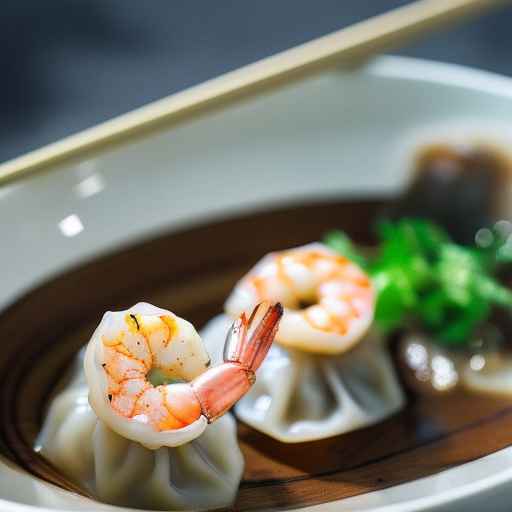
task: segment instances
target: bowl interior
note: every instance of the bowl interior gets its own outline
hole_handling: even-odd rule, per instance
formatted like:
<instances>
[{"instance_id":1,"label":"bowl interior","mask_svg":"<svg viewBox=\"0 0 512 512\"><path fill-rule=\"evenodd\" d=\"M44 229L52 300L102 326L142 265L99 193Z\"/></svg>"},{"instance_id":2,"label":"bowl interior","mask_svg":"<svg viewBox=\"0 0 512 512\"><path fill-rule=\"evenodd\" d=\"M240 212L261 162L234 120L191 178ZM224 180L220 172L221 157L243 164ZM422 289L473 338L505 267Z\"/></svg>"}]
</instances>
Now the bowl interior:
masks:
<instances>
[{"instance_id":1,"label":"bowl interior","mask_svg":"<svg viewBox=\"0 0 512 512\"><path fill-rule=\"evenodd\" d=\"M174 232L111 254L69 271L33 290L2 314L3 334L14 340L0 356L0 372L4 382L0 388L2 453L24 469L70 491L86 494L73 482L69 481L32 449L49 398L78 349L87 341L105 309L123 309L140 300L151 302L174 311L200 326L222 310L222 304L237 279L265 253L319 239L327 229L342 227L361 243L371 243L371 234L368 227L386 204L384 200L354 200L310 203L236 217L180 232ZM510 399L482 397L459 392L444 396L411 395L405 410L377 425L323 441L287 445L275 441L239 423L240 442L246 461L246 468L235 507L239 510L298 507L337 500L417 479L489 454L512 443L512 404Z\"/></svg>"},{"instance_id":2,"label":"bowl interior","mask_svg":"<svg viewBox=\"0 0 512 512\"><path fill-rule=\"evenodd\" d=\"M512 108L509 79L448 65L387 56L356 72L337 71L136 142L0 189L0 217L2 281L0 296L5 341L0 359L0 449L15 465L0 460L0 505L16 511L18 502L67 510L92 506L26 475L25 469L71 490L74 486L38 457L31 448L47 400L79 346L85 343L104 310L124 308L141 299L157 303L193 320L199 326L218 311L236 279L267 251L316 240L326 228L345 227L360 241L368 240L368 223L380 207L380 200L364 201L364 207L324 201L334 197L383 197L399 189L407 178L406 152L424 136L438 141L456 133L458 141L483 134L510 147ZM466 403L463 396L436 402L427 412L421 412L422 400L413 400L405 413L382 424L382 430L368 429L329 443L311 445L294 452L240 426L242 445L248 461L246 478L240 492L240 507L256 507L256 503L292 506L363 493L437 472L509 445L507 404L497 399ZM424 504L468 494L477 484L491 492L512 482L510 448L449 473L337 503L340 510L357 510L421 499ZM325 463L325 470L312 477L314 464ZM282 462L269 470L271 457ZM431 456L437 445L437 461Z\"/></svg>"}]
</instances>

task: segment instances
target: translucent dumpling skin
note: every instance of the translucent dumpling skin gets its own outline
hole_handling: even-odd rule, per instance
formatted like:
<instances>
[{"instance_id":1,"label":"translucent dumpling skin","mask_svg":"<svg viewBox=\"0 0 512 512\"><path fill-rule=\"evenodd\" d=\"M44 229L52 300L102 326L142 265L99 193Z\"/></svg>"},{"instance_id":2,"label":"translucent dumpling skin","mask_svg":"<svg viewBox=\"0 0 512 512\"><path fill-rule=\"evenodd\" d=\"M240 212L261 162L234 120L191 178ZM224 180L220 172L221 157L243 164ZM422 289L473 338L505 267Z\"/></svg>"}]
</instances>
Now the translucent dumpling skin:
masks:
<instances>
[{"instance_id":1,"label":"translucent dumpling skin","mask_svg":"<svg viewBox=\"0 0 512 512\"><path fill-rule=\"evenodd\" d=\"M235 407L236 416L254 428L278 440L288 443L303 442L327 438L371 425L388 417L402 408L405 402L404 396L395 374L391 361L382 342L375 334L370 332L360 343L349 352L339 355L314 355L274 343L267 358L258 372L256 382L252 389ZM231 321L227 315L220 315L209 322L201 334L214 363L222 357L223 333Z\"/></svg>"},{"instance_id":2,"label":"translucent dumpling skin","mask_svg":"<svg viewBox=\"0 0 512 512\"><path fill-rule=\"evenodd\" d=\"M38 442L42 454L68 477L103 502L129 507L162 510L184 510L225 507L232 503L236 495L243 468L243 459L236 440L236 426L232 416L226 415L207 427L200 437L179 447L151 450L114 432L96 417L87 400L88 389L79 385L66 390L56 397L51 406Z\"/></svg>"},{"instance_id":3,"label":"translucent dumpling skin","mask_svg":"<svg viewBox=\"0 0 512 512\"><path fill-rule=\"evenodd\" d=\"M191 324L167 311L148 304L139 304L126 311L106 313L85 350L80 353L72 375L65 384L64 389L51 403L35 448L72 481L102 502L129 507L162 510L184 510L213 509L229 506L235 499L244 466L243 458L237 443L235 420L228 414L218 418L212 423L202 414L192 421L180 414L189 410L188 395L181 391L211 372L210 359L201 339ZM153 384L149 377L154 366L166 371L165 378L172 379L170 384ZM145 385L138 395L136 386L141 382ZM143 412L135 414L136 407L140 407Z\"/></svg>"},{"instance_id":4,"label":"translucent dumpling skin","mask_svg":"<svg viewBox=\"0 0 512 512\"><path fill-rule=\"evenodd\" d=\"M163 447L156 450L151 450L121 436L99 421L87 401L87 387L77 386L66 390L56 397L51 406L38 441L42 455L48 459L68 477L102 501L116 505L164 510L183 510L224 507L232 503L236 495L243 469L243 459L236 440L236 426L232 416L226 415L207 427L201 436L193 441L174 448Z\"/></svg>"}]
</instances>

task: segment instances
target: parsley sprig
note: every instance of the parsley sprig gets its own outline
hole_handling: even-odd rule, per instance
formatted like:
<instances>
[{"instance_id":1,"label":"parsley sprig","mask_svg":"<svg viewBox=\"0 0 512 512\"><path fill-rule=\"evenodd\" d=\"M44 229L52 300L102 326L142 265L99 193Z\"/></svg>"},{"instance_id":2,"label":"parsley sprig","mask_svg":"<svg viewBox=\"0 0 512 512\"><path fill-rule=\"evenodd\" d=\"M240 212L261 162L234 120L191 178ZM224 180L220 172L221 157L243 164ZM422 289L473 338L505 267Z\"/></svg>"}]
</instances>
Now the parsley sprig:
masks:
<instances>
[{"instance_id":1,"label":"parsley sprig","mask_svg":"<svg viewBox=\"0 0 512 512\"><path fill-rule=\"evenodd\" d=\"M375 320L379 327L387 332L409 324L418 324L431 333L441 343L448 345L463 345L470 341L476 329L487 320L494 306L512 308L512 291L500 284L495 275L499 266L512 260L509 253L503 251L504 241L497 232L493 233L492 243L485 248L463 246L454 243L443 229L432 223L422 219L405 218L398 221L383 221L377 225L378 246L376 252L370 256L364 255L343 231L333 231L327 234L324 241L328 246L362 266L371 276L377 292Z\"/></svg>"}]
</instances>

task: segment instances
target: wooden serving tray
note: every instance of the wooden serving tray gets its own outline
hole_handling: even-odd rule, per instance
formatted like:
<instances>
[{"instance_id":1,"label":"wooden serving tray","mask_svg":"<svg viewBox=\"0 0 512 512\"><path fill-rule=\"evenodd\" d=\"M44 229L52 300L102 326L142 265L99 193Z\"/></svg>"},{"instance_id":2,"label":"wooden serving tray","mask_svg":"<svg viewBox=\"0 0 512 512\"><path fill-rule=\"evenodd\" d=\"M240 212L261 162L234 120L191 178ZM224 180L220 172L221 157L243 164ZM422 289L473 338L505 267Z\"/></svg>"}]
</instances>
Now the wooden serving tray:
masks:
<instances>
[{"instance_id":1,"label":"wooden serving tray","mask_svg":"<svg viewBox=\"0 0 512 512\"><path fill-rule=\"evenodd\" d=\"M385 202L364 200L311 204L249 215L165 235L113 253L54 278L26 295L1 315L3 349L0 353L0 452L27 471L72 491L87 494L62 475L32 449L45 409L58 381L78 350L89 338L105 310L124 309L139 301L147 301L172 310L200 326L222 310L223 301L237 280L265 253L317 240L328 228L341 227L362 243L371 243L369 228ZM512 443L512 399L477 396L458 391L444 396L411 395L404 410L380 424L323 441L287 445L276 441L239 423L240 443L247 463L234 510L298 507L327 502L380 489L436 473L494 452Z\"/></svg>"}]
</instances>

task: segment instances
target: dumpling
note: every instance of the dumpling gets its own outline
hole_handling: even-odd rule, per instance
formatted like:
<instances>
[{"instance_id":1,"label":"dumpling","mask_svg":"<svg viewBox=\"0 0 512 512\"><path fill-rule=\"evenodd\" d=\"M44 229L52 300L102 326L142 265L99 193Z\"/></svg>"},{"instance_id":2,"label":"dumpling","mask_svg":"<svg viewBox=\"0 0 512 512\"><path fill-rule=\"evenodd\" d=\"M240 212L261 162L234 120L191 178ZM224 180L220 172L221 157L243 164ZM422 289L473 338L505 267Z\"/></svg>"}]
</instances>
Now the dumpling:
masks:
<instances>
[{"instance_id":1,"label":"dumpling","mask_svg":"<svg viewBox=\"0 0 512 512\"><path fill-rule=\"evenodd\" d=\"M404 397L385 347L376 333L371 332L353 350L340 356L313 355L296 349L287 349L276 343L271 349L267 358L257 374L257 381L251 390L235 407L237 417L254 428L274 438L287 443L309 441L331 437L376 423L400 410L404 404ZM231 320L227 315L221 315L211 320L201 333L206 345L212 354L212 360L217 361L221 355L220 347L225 326L230 324Z\"/></svg>"},{"instance_id":2,"label":"dumpling","mask_svg":"<svg viewBox=\"0 0 512 512\"><path fill-rule=\"evenodd\" d=\"M467 358L466 364L461 364L462 370L461 374L463 385L469 389L476 392L505 396L512 395L512 359L508 356L497 354L492 354L489 356L483 356L478 354Z\"/></svg>"},{"instance_id":3,"label":"dumpling","mask_svg":"<svg viewBox=\"0 0 512 512\"><path fill-rule=\"evenodd\" d=\"M251 426L283 442L300 442L326 438L373 424L397 412L404 404L404 397L385 347L376 332L368 332L373 319L374 294L371 282L361 269L345 258L338 255L322 244L310 244L302 247L266 255L237 285L225 304L226 314L213 319L201 333L214 361L220 360L223 333L233 317L250 309L261 300L279 300L286 308L276 336L276 341L258 374L257 383L235 408L238 417Z\"/></svg>"},{"instance_id":4,"label":"dumpling","mask_svg":"<svg viewBox=\"0 0 512 512\"><path fill-rule=\"evenodd\" d=\"M501 347L492 343L500 334L493 325L485 325L478 331L480 344L476 343L458 350L442 345L427 333L415 332L406 333L400 341L398 352L402 368L402 375L407 386L423 393L443 393L450 392L458 388L463 388L472 392L501 396L512 395L512 359L509 353Z\"/></svg>"},{"instance_id":5,"label":"dumpling","mask_svg":"<svg viewBox=\"0 0 512 512\"><path fill-rule=\"evenodd\" d=\"M226 415L207 427L197 439L175 448L163 447L157 450L151 450L116 433L99 420L88 403L88 389L82 385L65 390L54 399L38 441L41 448L41 453L67 476L102 501L109 503L139 508L182 510L192 508L227 506L234 499L243 470L244 462L236 441L236 425L230 414Z\"/></svg>"},{"instance_id":6,"label":"dumpling","mask_svg":"<svg viewBox=\"0 0 512 512\"><path fill-rule=\"evenodd\" d=\"M257 307L249 320L244 315L227 329L226 355L221 364L208 369L210 359L199 336L191 324L168 311L141 302L127 311L106 313L87 346L84 359L86 382L77 374L72 376L67 387L52 401L37 443L37 449L68 477L102 501L132 507L179 510L224 507L235 499L244 464L236 439L236 426L232 416L223 414L254 384L254 373L264 359L273 340L282 312L281 306L264 304Z\"/></svg>"}]
</instances>

